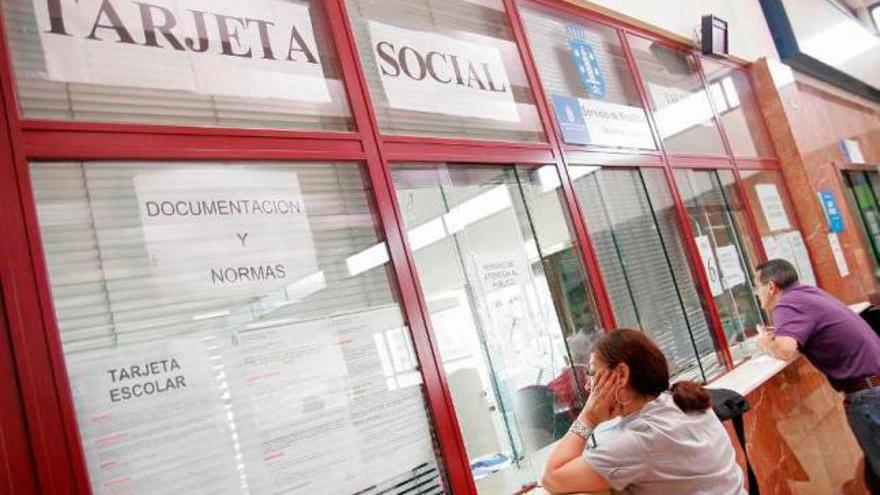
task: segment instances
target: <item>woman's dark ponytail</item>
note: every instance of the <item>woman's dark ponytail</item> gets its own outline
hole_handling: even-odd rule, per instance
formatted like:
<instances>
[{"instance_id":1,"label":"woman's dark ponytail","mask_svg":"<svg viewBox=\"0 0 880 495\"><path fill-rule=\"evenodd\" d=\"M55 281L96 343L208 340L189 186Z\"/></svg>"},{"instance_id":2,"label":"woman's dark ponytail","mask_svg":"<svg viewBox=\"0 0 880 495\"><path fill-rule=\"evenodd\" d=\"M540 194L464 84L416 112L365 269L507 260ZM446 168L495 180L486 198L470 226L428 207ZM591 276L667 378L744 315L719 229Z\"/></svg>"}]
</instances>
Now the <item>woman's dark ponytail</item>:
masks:
<instances>
[{"instance_id":1,"label":"woman's dark ponytail","mask_svg":"<svg viewBox=\"0 0 880 495\"><path fill-rule=\"evenodd\" d=\"M701 384L693 381L681 381L673 384L670 388L675 404L685 413L700 412L707 410L711 407L711 396Z\"/></svg>"}]
</instances>

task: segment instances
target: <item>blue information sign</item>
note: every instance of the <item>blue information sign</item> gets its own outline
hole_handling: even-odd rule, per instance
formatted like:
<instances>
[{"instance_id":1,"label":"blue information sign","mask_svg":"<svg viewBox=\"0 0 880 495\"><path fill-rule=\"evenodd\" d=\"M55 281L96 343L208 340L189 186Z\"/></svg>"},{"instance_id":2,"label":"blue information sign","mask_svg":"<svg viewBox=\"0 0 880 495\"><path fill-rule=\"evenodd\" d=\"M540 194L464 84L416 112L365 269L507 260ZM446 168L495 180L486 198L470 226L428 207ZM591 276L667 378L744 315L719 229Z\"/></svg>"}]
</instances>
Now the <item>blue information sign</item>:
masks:
<instances>
[{"instance_id":1,"label":"blue information sign","mask_svg":"<svg viewBox=\"0 0 880 495\"><path fill-rule=\"evenodd\" d=\"M572 23L567 25L566 29L569 39L570 53L579 78L588 96L595 99L603 99L606 92L606 84L595 49L588 41L590 35L582 25Z\"/></svg>"},{"instance_id":2,"label":"blue information sign","mask_svg":"<svg viewBox=\"0 0 880 495\"><path fill-rule=\"evenodd\" d=\"M839 233L843 232L844 228L844 224L842 215L835 197L832 191L828 190L822 190L818 192L821 203L827 219L830 232Z\"/></svg>"},{"instance_id":3,"label":"blue information sign","mask_svg":"<svg viewBox=\"0 0 880 495\"><path fill-rule=\"evenodd\" d=\"M555 113L562 135L563 141L570 144L590 144L590 139L585 120L578 99L570 96L552 94L551 97Z\"/></svg>"}]
</instances>

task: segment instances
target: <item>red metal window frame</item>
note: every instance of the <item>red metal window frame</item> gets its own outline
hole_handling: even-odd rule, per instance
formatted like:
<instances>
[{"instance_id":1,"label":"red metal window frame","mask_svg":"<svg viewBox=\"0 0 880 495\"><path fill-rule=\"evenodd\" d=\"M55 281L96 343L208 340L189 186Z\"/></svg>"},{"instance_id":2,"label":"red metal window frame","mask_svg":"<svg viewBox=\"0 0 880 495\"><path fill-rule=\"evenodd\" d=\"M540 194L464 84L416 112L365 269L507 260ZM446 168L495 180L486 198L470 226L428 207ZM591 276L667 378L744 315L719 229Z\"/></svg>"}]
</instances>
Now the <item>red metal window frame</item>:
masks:
<instances>
[{"instance_id":1,"label":"red metal window frame","mask_svg":"<svg viewBox=\"0 0 880 495\"><path fill-rule=\"evenodd\" d=\"M0 205L5 238L0 246L0 271L4 276L5 306L31 442L36 474L45 493L90 493L89 483L60 342L29 177L28 162L40 160L201 160L362 162L373 189L376 213L390 252L391 263L420 364L429 408L435 427L451 489L455 493L476 493L427 308L390 177L390 164L400 162L428 162L543 165L554 165L561 177L564 201L603 328L615 327L614 314L568 169L573 164L663 168L685 236L692 237L686 212L672 180L674 167L733 169L750 218L750 230L757 228L739 176L739 169L780 169L775 158L745 159L733 157L723 128L719 125L727 156L669 155L662 145L626 35L638 35L687 52L699 59L693 47L674 40L666 40L645 29L557 0L529 0L533 3L617 29L626 59L659 149L654 152L568 145L563 142L541 82L516 0L503 1L547 142L525 143L388 135L380 133L344 0L323 0L355 127L353 132L206 128L202 127L26 120L19 115L5 25L0 21ZM710 313L712 327L728 368L732 363L705 273L697 268L699 289ZM686 242L689 259L702 268L695 243L690 237Z\"/></svg>"}]
</instances>

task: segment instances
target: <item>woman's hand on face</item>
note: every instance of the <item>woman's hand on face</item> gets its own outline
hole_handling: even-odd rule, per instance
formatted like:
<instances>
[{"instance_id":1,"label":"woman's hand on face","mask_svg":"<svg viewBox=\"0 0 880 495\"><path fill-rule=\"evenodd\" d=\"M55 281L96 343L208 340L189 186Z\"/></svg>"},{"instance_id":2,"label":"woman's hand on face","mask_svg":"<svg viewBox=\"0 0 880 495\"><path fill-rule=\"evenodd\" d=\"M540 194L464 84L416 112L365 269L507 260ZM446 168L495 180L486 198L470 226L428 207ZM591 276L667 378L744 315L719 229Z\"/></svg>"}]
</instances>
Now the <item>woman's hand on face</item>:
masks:
<instances>
[{"instance_id":1,"label":"woman's hand on face","mask_svg":"<svg viewBox=\"0 0 880 495\"><path fill-rule=\"evenodd\" d=\"M594 428L601 423L613 418L619 414L620 407L616 398L617 390L621 388L620 379L618 374L606 369L598 372L591 386L586 387L589 397L585 406L581 414L581 419Z\"/></svg>"}]
</instances>

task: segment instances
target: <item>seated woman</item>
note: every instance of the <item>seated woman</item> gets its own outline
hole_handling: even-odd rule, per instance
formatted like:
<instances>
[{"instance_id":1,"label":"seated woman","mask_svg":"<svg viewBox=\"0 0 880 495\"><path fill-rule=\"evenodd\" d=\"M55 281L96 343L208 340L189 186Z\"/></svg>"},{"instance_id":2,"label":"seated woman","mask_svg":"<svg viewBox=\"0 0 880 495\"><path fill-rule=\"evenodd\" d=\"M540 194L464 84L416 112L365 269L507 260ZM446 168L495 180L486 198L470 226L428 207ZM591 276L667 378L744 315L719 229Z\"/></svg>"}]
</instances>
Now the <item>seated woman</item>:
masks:
<instances>
[{"instance_id":1,"label":"seated woman","mask_svg":"<svg viewBox=\"0 0 880 495\"><path fill-rule=\"evenodd\" d=\"M549 457L542 481L543 488L552 493L590 492L612 489L628 494L686 494L745 495L742 472L736 462L734 449L724 428L711 410L709 393L696 382L680 382L673 385L669 394L669 374L667 362L660 349L644 333L629 329L620 329L607 334L598 341L591 356L591 392L586 405L566 435L559 441ZM603 436L597 448L585 449L586 440L598 424L619 416L621 420L614 430Z\"/></svg>"}]
</instances>

